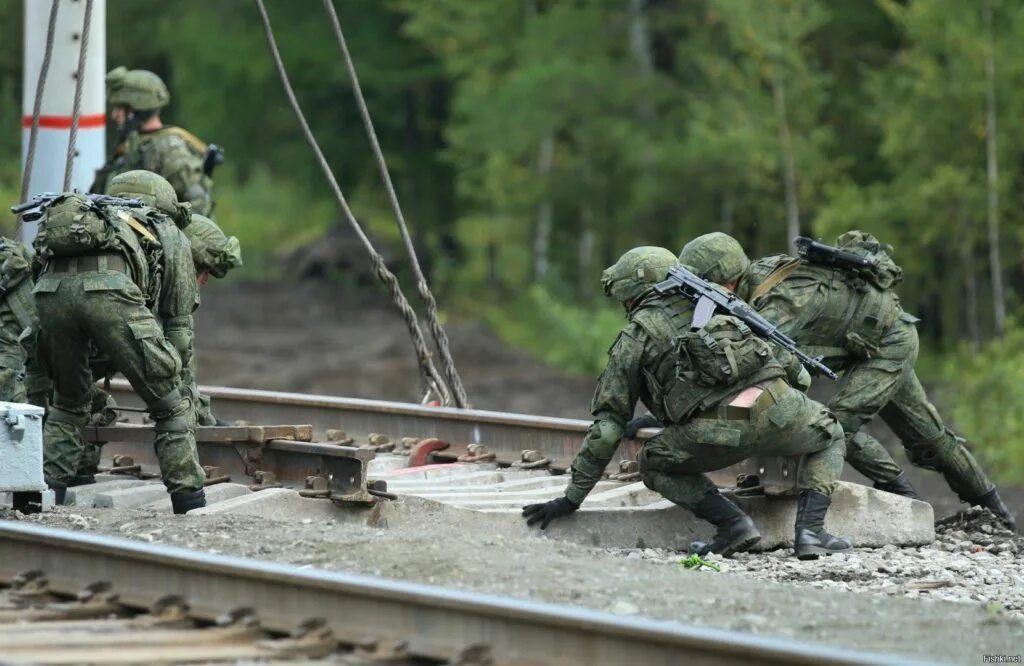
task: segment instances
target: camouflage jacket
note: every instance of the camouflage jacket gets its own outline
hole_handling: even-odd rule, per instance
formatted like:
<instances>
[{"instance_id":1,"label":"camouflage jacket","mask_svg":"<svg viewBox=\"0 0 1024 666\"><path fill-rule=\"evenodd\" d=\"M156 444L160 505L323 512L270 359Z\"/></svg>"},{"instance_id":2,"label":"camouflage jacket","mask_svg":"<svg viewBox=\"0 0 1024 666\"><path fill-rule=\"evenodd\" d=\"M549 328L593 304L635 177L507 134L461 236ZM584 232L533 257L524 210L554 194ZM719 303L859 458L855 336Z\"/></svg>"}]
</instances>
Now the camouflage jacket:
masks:
<instances>
[{"instance_id":1,"label":"camouflage jacket","mask_svg":"<svg viewBox=\"0 0 1024 666\"><path fill-rule=\"evenodd\" d=\"M91 192L105 192L110 179L122 173L137 169L152 171L163 177L173 186L179 201L191 203L194 212L209 216L213 206L211 195L212 181L203 171L203 161L206 151L206 144L187 131L173 126L166 126L157 130L132 134L116 148L108 162L98 171Z\"/></svg>"}]
</instances>

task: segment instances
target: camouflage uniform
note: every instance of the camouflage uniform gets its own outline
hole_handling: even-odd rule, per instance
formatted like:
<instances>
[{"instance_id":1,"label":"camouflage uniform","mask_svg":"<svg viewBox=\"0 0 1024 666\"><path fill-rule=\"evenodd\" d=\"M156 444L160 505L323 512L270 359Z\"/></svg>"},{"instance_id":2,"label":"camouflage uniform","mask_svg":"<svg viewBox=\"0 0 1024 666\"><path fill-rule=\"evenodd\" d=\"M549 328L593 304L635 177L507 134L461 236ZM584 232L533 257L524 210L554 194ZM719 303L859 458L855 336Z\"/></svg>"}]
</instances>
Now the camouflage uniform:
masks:
<instances>
[{"instance_id":1,"label":"camouflage uniform","mask_svg":"<svg viewBox=\"0 0 1024 666\"><path fill-rule=\"evenodd\" d=\"M599 380L591 408L596 421L572 465L572 479L561 502L562 509L578 507L602 476L639 401L643 402L665 427L646 444L640 455L640 470L645 485L719 527L714 544L695 544L695 550L729 553L749 547L760 537L749 518L721 495L705 473L723 468L755 455L804 455L798 482L800 489L827 498L834 490L843 465L843 435L838 423L824 408L788 385L786 376L799 376L801 368L779 364L767 343L755 337L737 319L717 314L699 331L690 330L695 307L684 295L656 295L650 286L664 278L676 257L662 248L636 248L603 275L606 292L626 304L629 322L610 349L607 365ZM722 353L747 369L718 382L702 373L709 364L698 362L699 355ZM760 394L749 408L732 406L735 397L752 387ZM541 509L526 508L527 515L539 514ZM835 551L850 547L844 541Z\"/></svg>"},{"instance_id":2,"label":"camouflage uniform","mask_svg":"<svg viewBox=\"0 0 1024 666\"><path fill-rule=\"evenodd\" d=\"M914 465L942 473L949 485L964 502L986 505L983 499L996 491L960 437L944 425L935 407L930 403L914 370L919 348L916 318L903 311L894 289L901 277L901 269L890 259L891 249L867 234L853 230L842 235L838 242L843 250L876 260L876 268L857 272L803 262L781 254L750 263L736 277L737 293L811 354L823 356L829 366L844 373L829 406L838 417L846 435L847 460L881 489L917 497L898 464L878 441L861 428L877 414L896 432ZM711 280L721 280L722 264L748 263L739 243L724 234L713 232L692 241L682 251L680 259L697 267L702 275Z\"/></svg>"},{"instance_id":3,"label":"camouflage uniform","mask_svg":"<svg viewBox=\"0 0 1024 666\"><path fill-rule=\"evenodd\" d=\"M79 471L84 448L82 429L89 417L94 394L90 352L94 349L108 358L114 369L123 374L146 404L156 428L155 446L163 480L177 514L204 505L204 475L199 463L192 429L194 412L181 384L182 362L191 354L191 315L199 298L188 242L168 214L178 210L172 187L156 174L138 171L121 175L111 183L113 192L128 192L148 205L144 208L97 207L74 195L65 195L47 208L35 246L46 266L34 289L41 326L45 334L48 366L54 382L53 402L44 429L44 472L50 485L60 493ZM81 239L81 251L70 250L68 238Z\"/></svg>"},{"instance_id":4,"label":"camouflage uniform","mask_svg":"<svg viewBox=\"0 0 1024 666\"><path fill-rule=\"evenodd\" d=\"M190 224L183 230L190 242L192 257L197 273L208 273L217 278L223 278L230 269L243 265L239 242L236 237L227 237L217 224L208 218L201 215L193 215ZM192 391L196 398L196 411L198 425L213 426L219 423L212 413L210 397L198 392L196 376L196 357L193 353L191 362L186 366L183 380L185 384L192 387Z\"/></svg>"},{"instance_id":5,"label":"camouflage uniform","mask_svg":"<svg viewBox=\"0 0 1024 666\"><path fill-rule=\"evenodd\" d=\"M33 283L31 269L32 257L27 247L8 239L0 237L0 401L26 403L26 365L34 359L34 341L38 328L38 319L32 294Z\"/></svg>"},{"instance_id":6,"label":"camouflage uniform","mask_svg":"<svg viewBox=\"0 0 1024 666\"><path fill-rule=\"evenodd\" d=\"M118 145L110 159L97 173L91 192L107 192L111 179L122 173L140 169L154 172L162 176L173 186L179 201L191 203L194 212L209 215L213 207L211 195L212 180L204 173L203 162L208 146L188 131L177 127L165 126L152 131L129 131L124 141ZM165 84L156 74L143 70L129 70L120 66L107 74L108 98L111 105L127 107L135 115L155 113L169 102L170 96Z\"/></svg>"}]
</instances>

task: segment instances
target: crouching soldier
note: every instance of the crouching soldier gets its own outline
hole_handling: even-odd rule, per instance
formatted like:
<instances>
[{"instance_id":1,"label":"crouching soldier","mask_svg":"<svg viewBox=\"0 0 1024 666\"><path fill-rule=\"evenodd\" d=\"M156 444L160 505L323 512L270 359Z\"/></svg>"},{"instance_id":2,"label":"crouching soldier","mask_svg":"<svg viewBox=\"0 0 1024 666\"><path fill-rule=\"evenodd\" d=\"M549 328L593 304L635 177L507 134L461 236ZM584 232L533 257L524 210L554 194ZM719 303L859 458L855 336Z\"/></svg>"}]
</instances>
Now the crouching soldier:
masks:
<instances>
[{"instance_id":1,"label":"crouching soldier","mask_svg":"<svg viewBox=\"0 0 1024 666\"><path fill-rule=\"evenodd\" d=\"M711 543L693 543L692 550L698 554L717 553L726 556L748 549L761 538L751 518L721 493L705 473L727 467L755 455L804 455L798 480L800 493L795 533L796 555L803 560L851 549L850 542L824 531L824 518L843 466L843 433L835 418L823 407L787 383L806 378L806 372L788 352L785 367L776 358L773 348L734 316L714 315L702 328L692 329L695 307L687 297L678 293L658 294L653 288L677 262L675 255L664 248L642 247L629 251L602 274L604 292L624 305L629 321L609 351L608 365L600 377L591 406L595 421L572 466L572 479L563 497L523 508L528 524L545 528L552 520L576 511L610 464L626 426L640 400L665 427L645 445L639 457L643 484L715 526L716 533Z\"/></svg>"},{"instance_id":2,"label":"crouching soldier","mask_svg":"<svg viewBox=\"0 0 1024 666\"><path fill-rule=\"evenodd\" d=\"M119 197L102 200L65 192L46 205L35 245L44 267L34 291L53 388L52 402L44 430L44 473L59 502L80 469L85 448L82 431L90 415L94 379L89 360L92 350L105 356L114 370L121 372L144 401L155 424L155 448L165 486L169 491L175 514L205 506L204 477L194 441L192 406L182 387L182 361L191 352L191 314L197 303L197 284L188 243L171 217L181 210L172 186L151 172L131 171L112 178L110 191L142 202L141 206Z\"/></svg>"}]
</instances>

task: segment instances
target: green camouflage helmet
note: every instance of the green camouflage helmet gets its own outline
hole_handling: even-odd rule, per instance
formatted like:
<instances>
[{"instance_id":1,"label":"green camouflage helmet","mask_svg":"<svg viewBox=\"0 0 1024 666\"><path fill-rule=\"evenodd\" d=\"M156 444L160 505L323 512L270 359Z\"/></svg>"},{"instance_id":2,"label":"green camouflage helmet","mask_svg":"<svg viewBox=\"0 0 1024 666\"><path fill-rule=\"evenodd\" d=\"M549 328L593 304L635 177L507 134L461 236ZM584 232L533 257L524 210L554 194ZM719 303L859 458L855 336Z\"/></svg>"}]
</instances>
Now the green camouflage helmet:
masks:
<instances>
[{"instance_id":1,"label":"green camouflage helmet","mask_svg":"<svg viewBox=\"0 0 1024 666\"><path fill-rule=\"evenodd\" d=\"M169 91L160 77L152 72L144 70L128 70L125 66L120 66L107 73L106 80L108 101L112 105L123 105L139 111L151 111L159 109L167 105L170 99Z\"/></svg>"},{"instance_id":2,"label":"green camouflage helmet","mask_svg":"<svg viewBox=\"0 0 1024 666\"><path fill-rule=\"evenodd\" d=\"M176 194L173 188L167 180L155 173L143 170L132 170L121 174L111 179L108 185L106 194L113 196L139 199L147 205L158 209L173 217L180 215L180 208Z\"/></svg>"},{"instance_id":3,"label":"green camouflage helmet","mask_svg":"<svg viewBox=\"0 0 1024 666\"><path fill-rule=\"evenodd\" d=\"M651 246L643 246L629 250L617 262L602 273L601 281L605 294L624 304L640 297L656 283L666 279L668 270L678 263L672 252L664 248Z\"/></svg>"},{"instance_id":4,"label":"green camouflage helmet","mask_svg":"<svg viewBox=\"0 0 1024 666\"><path fill-rule=\"evenodd\" d=\"M719 284L737 281L744 275L750 265L750 261L738 241L723 232L712 232L695 238L685 245L678 258L679 262L687 266L703 279Z\"/></svg>"},{"instance_id":5,"label":"green camouflage helmet","mask_svg":"<svg viewBox=\"0 0 1024 666\"><path fill-rule=\"evenodd\" d=\"M207 217L197 214L192 214L190 224L183 230L191 243L192 255L197 272L207 272L217 278L223 278L229 270L242 265L242 260L239 241L236 237L227 237L217 224Z\"/></svg>"}]
</instances>

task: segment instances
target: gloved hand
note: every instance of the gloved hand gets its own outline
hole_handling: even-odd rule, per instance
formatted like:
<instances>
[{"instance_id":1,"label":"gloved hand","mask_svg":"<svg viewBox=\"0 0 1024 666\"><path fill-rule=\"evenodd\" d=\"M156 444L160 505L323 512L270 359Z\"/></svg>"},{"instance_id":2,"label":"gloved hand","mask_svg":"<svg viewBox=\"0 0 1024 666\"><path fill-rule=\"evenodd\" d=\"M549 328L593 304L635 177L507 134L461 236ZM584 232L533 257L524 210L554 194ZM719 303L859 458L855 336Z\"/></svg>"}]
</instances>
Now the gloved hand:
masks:
<instances>
[{"instance_id":1,"label":"gloved hand","mask_svg":"<svg viewBox=\"0 0 1024 666\"><path fill-rule=\"evenodd\" d=\"M794 382L793 387L806 394L812 383L812 378L809 372L805 367L801 367L798 375Z\"/></svg>"},{"instance_id":2,"label":"gloved hand","mask_svg":"<svg viewBox=\"0 0 1024 666\"><path fill-rule=\"evenodd\" d=\"M652 414L648 414L633 419L629 421L624 431L623 436L630 439L635 439L637 434L640 429L650 427L658 427L661 425L657 418Z\"/></svg>"},{"instance_id":3,"label":"gloved hand","mask_svg":"<svg viewBox=\"0 0 1024 666\"><path fill-rule=\"evenodd\" d=\"M575 504L563 496L553 500L543 503L527 505L522 509L522 515L526 518L528 526L532 526L537 523L540 523L540 529L544 530L550 523L553 519L567 515L577 510L580 506Z\"/></svg>"}]
</instances>

